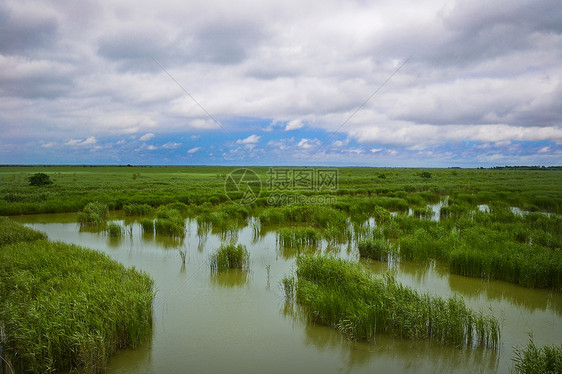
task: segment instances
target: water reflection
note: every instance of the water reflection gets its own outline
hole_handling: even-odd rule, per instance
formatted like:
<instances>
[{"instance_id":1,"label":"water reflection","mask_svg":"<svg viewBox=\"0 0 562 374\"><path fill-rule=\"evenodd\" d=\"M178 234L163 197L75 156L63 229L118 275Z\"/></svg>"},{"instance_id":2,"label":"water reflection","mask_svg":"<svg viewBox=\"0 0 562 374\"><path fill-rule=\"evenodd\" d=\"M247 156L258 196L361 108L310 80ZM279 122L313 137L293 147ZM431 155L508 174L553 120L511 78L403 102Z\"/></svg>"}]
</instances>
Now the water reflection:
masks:
<instances>
[{"instance_id":1,"label":"water reflection","mask_svg":"<svg viewBox=\"0 0 562 374\"><path fill-rule=\"evenodd\" d=\"M339 355L346 364L344 372L362 371L367 370L385 372L426 372L430 373L454 371L460 367L479 372L496 372L498 369L500 354L497 350L471 347L458 348L442 345L433 341L425 340L413 341L382 334L377 336L374 341L367 342L351 341L344 335L339 333L331 327L316 324L310 321L301 307L290 301L286 301L281 305L280 314L294 322L297 327L302 328L305 334L305 344L314 346L317 350Z\"/></svg>"},{"instance_id":2,"label":"water reflection","mask_svg":"<svg viewBox=\"0 0 562 374\"><path fill-rule=\"evenodd\" d=\"M214 286L225 287L229 288L236 287L242 287L248 285L249 279L248 271L237 269L231 269L225 271L215 272L211 272L211 281Z\"/></svg>"}]
</instances>

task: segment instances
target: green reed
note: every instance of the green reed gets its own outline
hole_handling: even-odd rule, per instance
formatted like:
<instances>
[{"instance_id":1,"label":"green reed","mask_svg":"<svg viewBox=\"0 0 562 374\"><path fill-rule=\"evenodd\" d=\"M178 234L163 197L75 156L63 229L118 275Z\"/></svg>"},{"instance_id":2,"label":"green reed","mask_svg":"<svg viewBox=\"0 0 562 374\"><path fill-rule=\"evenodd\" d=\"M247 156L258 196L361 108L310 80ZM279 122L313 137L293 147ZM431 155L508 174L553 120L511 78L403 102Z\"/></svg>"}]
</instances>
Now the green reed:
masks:
<instances>
[{"instance_id":1,"label":"green reed","mask_svg":"<svg viewBox=\"0 0 562 374\"><path fill-rule=\"evenodd\" d=\"M47 237L44 233L40 232L34 230L17 223L6 217L0 217L0 246L17 242L23 241L30 242L42 239L46 239Z\"/></svg>"},{"instance_id":2,"label":"green reed","mask_svg":"<svg viewBox=\"0 0 562 374\"><path fill-rule=\"evenodd\" d=\"M394 251L389 242L384 239L374 239L365 240L358 243L357 246L360 256L364 258L368 258L381 261L387 261L394 255Z\"/></svg>"},{"instance_id":3,"label":"green reed","mask_svg":"<svg viewBox=\"0 0 562 374\"><path fill-rule=\"evenodd\" d=\"M277 231L277 241L280 246L285 247L292 247L294 248L306 246L316 246L320 241L322 236L319 231L313 228L307 227L294 227L292 228L282 228Z\"/></svg>"},{"instance_id":4,"label":"green reed","mask_svg":"<svg viewBox=\"0 0 562 374\"><path fill-rule=\"evenodd\" d=\"M229 244L227 245L221 245L219 249L211 256L210 261L211 271L213 272L222 271L230 269L236 269L249 270L250 262L249 253L244 245L239 245Z\"/></svg>"},{"instance_id":5,"label":"green reed","mask_svg":"<svg viewBox=\"0 0 562 374\"><path fill-rule=\"evenodd\" d=\"M107 204L99 202L91 202L84 207L83 211L78 213L78 221L81 225L86 226L90 226L105 227L108 217L109 211Z\"/></svg>"},{"instance_id":6,"label":"green reed","mask_svg":"<svg viewBox=\"0 0 562 374\"><path fill-rule=\"evenodd\" d=\"M152 324L153 283L149 276L134 269L128 269L99 252L68 244L41 240L30 243L22 242L0 247L0 322L4 327L6 340L2 343L5 355L10 358L17 372L44 372L76 370L87 373L95 373L103 371L110 356L120 349L136 347L150 336Z\"/></svg>"},{"instance_id":7,"label":"green reed","mask_svg":"<svg viewBox=\"0 0 562 374\"><path fill-rule=\"evenodd\" d=\"M491 315L475 312L466 307L461 296L445 299L418 292L400 284L391 276L387 275L382 279L374 277L358 264L328 257L302 256L297 259L297 268L295 278L288 277L282 282L288 299L294 293L296 302L301 305L310 319L316 322L334 327L352 339L361 340L373 340L376 334L384 333L399 337L411 339L427 339L454 346L479 346L498 349L500 332L498 321Z\"/></svg>"},{"instance_id":8,"label":"green reed","mask_svg":"<svg viewBox=\"0 0 562 374\"><path fill-rule=\"evenodd\" d=\"M120 237L124 234L124 231L120 224L114 223L109 223L106 228L106 231L110 237L115 237L113 238Z\"/></svg>"},{"instance_id":9,"label":"green reed","mask_svg":"<svg viewBox=\"0 0 562 374\"><path fill-rule=\"evenodd\" d=\"M173 208L167 207L161 207L158 211L156 220L154 222L154 228L156 233L160 235L168 236L173 237L180 237L180 238L185 236L185 219L182 215L179 210Z\"/></svg>"},{"instance_id":10,"label":"green reed","mask_svg":"<svg viewBox=\"0 0 562 374\"><path fill-rule=\"evenodd\" d=\"M123 206L123 210L124 210L127 216L138 216L149 215L153 213L154 209L153 207L147 204L129 204Z\"/></svg>"},{"instance_id":11,"label":"green reed","mask_svg":"<svg viewBox=\"0 0 562 374\"><path fill-rule=\"evenodd\" d=\"M515 348L512 360L514 363L514 373L529 374L558 373L562 373L562 345L549 345L538 347L535 344L531 335L529 341L523 349L519 348Z\"/></svg>"}]
</instances>

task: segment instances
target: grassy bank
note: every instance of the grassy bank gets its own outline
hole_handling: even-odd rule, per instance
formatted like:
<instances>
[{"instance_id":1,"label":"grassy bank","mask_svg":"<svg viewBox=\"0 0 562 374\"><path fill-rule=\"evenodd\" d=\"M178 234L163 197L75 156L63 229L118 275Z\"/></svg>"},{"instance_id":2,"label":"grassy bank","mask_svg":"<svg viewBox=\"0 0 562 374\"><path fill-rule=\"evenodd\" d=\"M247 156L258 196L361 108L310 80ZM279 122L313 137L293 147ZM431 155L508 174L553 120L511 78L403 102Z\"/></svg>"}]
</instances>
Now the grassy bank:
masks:
<instances>
[{"instance_id":1,"label":"grassy bank","mask_svg":"<svg viewBox=\"0 0 562 374\"><path fill-rule=\"evenodd\" d=\"M32 242L38 240L47 238L45 234L31 229L24 226L13 221L6 217L0 217L0 246L18 242Z\"/></svg>"},{"instance_id":2,"label":"grassy bank","mask_svg":"<svg viewBox=\"0 0 562 374\"><path fill-rule=\"evenodd\" d=\"M98 252L77 246L43 240L14 242L0 247L0 319L6 338L2 345L5 353L17 371L28 372L46 372L78 369L89 374L102 371L109 357L119 349L136 347L150 336L152 325L153 282L147 275L134 269L128 269Z\"/></svg>"},{"instance_id":3,"label":"grassy bank","mask_svg":"<svg viewBox=\"0 0 562 374\"><path fill-rule=\"evenodd\" d=\"M417 292L398 283L390 276L380 279L374 277L357 264L326 257L302 256L297 261L297 268L295 278L284 278L283 285L288 298L295 296L295 300L303 309L308 317L315 322L331 326L353 339L364 340L373 340L376 334L382 333L409 339L430 339L440 343L456 346L480 346L498 348L500 334L498 321L494 317L472 311L466 307L461 298L444 299Z\"/></svg>"}]
</instances>

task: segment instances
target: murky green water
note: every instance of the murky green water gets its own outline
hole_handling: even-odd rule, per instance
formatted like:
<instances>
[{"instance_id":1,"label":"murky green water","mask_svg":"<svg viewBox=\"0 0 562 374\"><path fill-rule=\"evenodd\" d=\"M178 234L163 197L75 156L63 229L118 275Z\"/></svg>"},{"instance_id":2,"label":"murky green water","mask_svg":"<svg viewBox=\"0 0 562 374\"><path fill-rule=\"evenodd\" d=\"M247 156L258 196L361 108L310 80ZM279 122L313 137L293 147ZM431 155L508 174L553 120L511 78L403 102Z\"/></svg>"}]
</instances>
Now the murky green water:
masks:
<instances>
[{"instance_id":1,"label":"murky green water","mask_svg":"<svg viewBox=\"0 0 562 374\"><path fill-rule=\"evenodd\" d=\"M235 271L211 276L209 256L221 244L221 236L213 233L198 236L196 223L188 220L186 237L181 244L171 239L143 235L139 225L117 213L111 218L131 229L122 239L112 239L101 233L81 231L74 214L60 214L14 217L18 221L47 233L50 239L83 245L106 253L119 262L146 271L154 278L157 291L154 303L154 329L151 341L136 350L120 352L109 364L108 373L324 373L401 373L405 372L420 373L451 372L459 373L494 372L506 373L510 371L513 346L526 344L531 331L537 344L562 344L562 294L541 290L530 290L503 282L478 280L449 274L446 269L435 265L425 267L407 263L391 265L398 280L419 290L442 296L461 294L469 306L478 309L490 309L502 322L502 343L498 351L444 347L433 343L394 339L386 336L379 336L375 343L360 343L348 341L331 328L307 323L286 307L279 281L294 268L295 252L277 249L274 232L270 232L255 240L251 225L238 232L238 242L246 245L251 255L251 271L247 274ZM346 258L357 259L356 252L345 245L327 250ZM388 264L377 262L365 262L374 273L385 273L389 268ZM186 249L186 263L183 267L177 247Z\"/></svg>"}]
</instances>

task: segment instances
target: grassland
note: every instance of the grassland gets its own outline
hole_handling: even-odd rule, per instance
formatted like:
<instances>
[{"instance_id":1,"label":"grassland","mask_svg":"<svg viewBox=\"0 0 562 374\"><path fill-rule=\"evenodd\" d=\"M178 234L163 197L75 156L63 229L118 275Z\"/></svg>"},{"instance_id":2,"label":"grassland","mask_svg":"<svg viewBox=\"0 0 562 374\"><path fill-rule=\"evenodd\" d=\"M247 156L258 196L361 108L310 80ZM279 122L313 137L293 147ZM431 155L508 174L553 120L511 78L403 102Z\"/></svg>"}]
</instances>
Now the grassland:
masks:
<instances>
[{"instance_id":1,"label":"grassland","mask_svg":"<svg viewBox=\"0 0 562 374\"><path fill-rule=\"evenodd\" d=\"M225 175L232 171L233 167L176 166L164 167L123 167L111 166L89 167L74 166L26 167L11 166L0 168L0 215L65 212L78 212L91 202L98 201L106 203L112 211L131 204L147 204L154 207L178 201L190 205L200 205L204 203L216 205L228 200L224 192ZM425 208L425 204L437 202L444 196L476 206L496 201L530 211L543 211L562 214L562 170L528 170L430 169L432 178L420 178L421 169L350 168L340 168L338 175L338 191L320 191L325 194L335 194L338 198L338 209L354 213L365 211L371 212L376 205L391 210L405 210L409 207ZM41 171L51 177L53 185L39 187L29 186L28 177ZM267 186L267 167L251 167L261 178L265 190ZM263 191L254 206L268 206L269 191ZM305 195L318 193L309 189L297 192ZM386 178L379 178L383 173Z\"/></svg>"},{"instance_id":2,"label":"grassland","mask_svg":"<svg viewBox=\"0 0 562 374\"><path fill-rule=\"evenodd\" d=\"M82 372L93 373L102 371L109 357L122 348L136 347L150 336L152 329L152 316L153 282L147 275L134 269L128 269L98 252L73 245L47 241L43 235L1 217L2 225L0 255L0 328L6 340L1 342L5 354L11 359L16 372L48 372L78 369Z\"/></svg>"}]
</instances>

